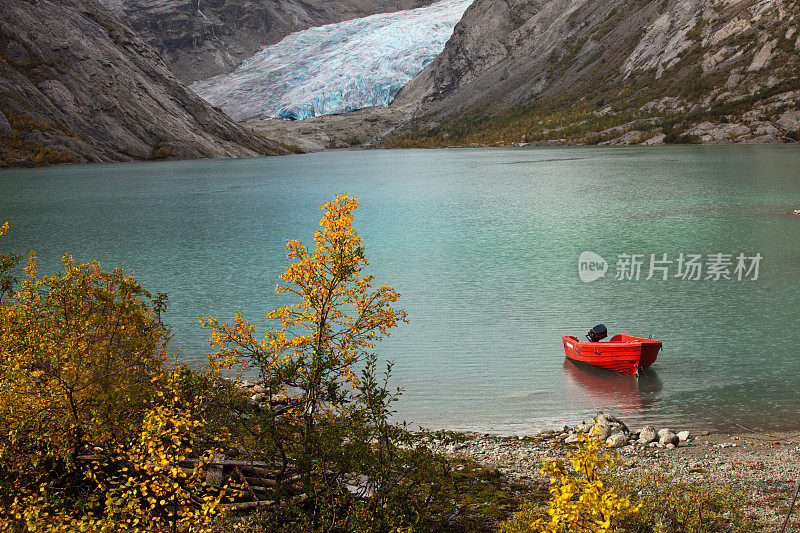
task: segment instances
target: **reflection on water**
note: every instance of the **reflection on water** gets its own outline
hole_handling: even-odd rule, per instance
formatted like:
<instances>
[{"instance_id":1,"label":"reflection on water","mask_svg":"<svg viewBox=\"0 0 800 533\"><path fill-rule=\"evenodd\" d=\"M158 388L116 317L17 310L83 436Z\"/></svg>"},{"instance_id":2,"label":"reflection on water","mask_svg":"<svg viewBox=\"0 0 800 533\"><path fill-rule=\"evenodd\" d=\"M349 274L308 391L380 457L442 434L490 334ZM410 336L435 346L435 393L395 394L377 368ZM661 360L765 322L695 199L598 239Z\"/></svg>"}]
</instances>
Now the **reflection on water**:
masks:
<instances>
[{"instance_id":1,"label":"reflection on water","mask_svg":"<svg viewBox=\"0 0 800 533\"><path fill-rule=\"evenodd\" d=\"M563 366L566 382L575 396L579 397L585 402L587 408L607 409L613 412L624 413L630 416L639 417L659 398L662 385L655 370L651 368L640 372L639 376L617 373L578 362L573 362L565 357Z\"/></svg>"}]
</instances>

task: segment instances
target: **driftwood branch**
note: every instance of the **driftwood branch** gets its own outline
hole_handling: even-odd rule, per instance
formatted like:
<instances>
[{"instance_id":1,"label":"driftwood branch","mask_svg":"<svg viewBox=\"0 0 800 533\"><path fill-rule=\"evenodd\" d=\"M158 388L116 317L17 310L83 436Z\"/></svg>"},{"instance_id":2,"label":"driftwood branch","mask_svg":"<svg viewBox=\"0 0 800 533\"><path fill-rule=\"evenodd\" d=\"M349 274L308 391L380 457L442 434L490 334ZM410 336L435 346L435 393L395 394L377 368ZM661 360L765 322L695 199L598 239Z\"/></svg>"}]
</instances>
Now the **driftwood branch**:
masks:
<instances>
[{"instance_id":1,"label":"driftwood branch","mask_svg":"<svg viewBox=\"0 0 800 533\"><path fill-rule=\"evenodd\" d=\"M225 505L225 507L231 510L238 512L243 512L253 510L258 508L269 507L274 505L276 501L270 500L266 501L262 501L242 502L230 504Z\"/></svg>"},{"instance_id":2,"label":"driftwood branch","mask_svg":"<svg viewBox=\"0 0 800 533\"><path fill-rule=\"evenodd\" d=\"M251 502L243 502L224 505L229 509L238 512L250 511L258 508L271 507L277 503L273 500L261 500L263 501ZM291 499L289 503L293 505L304 501L308 499L307 494L301 494Z\"/></svg>"},{"instance_id":3,"label":"driftwood branch","mask_svg":"<svg viewBox=\"0 0 800 533\"><path fill-rule=\"evenodd\" d=\"M186 458L175 465L179 470L188 475L194 474L197 465L202 465L206 469L206 473L210 474L215 471L213 480L209 479L211 486L219 490L224 490L232 499L253 501L235 501L225 506L239 513L273 505L273 501L264 499L268 494L278 486L278 478L281 477L280 483L297 490L301 475L294 473L283 478L287 471L275 469L275 465L261 461L247 460L218 459L206 460L197 458ZM75 457L78 462L87 462L102 461L108 459L98 454L86 454ZM304 493L289 500L293 503L304 501L307 497ZM193 502L199 504L203 502Z\"/></svg>"},{"instance_id":4,"label":"driftwood branch","mask_svg":"<svg viewBox=\"0 0 800 533\"><path fill-rule=\"evenodd\" d=\"M251 488L250 485L239 467L235 467L235 470L242 484L253 500L257 502L261 500L260 499Z\"/></svg>"}]
</instances>

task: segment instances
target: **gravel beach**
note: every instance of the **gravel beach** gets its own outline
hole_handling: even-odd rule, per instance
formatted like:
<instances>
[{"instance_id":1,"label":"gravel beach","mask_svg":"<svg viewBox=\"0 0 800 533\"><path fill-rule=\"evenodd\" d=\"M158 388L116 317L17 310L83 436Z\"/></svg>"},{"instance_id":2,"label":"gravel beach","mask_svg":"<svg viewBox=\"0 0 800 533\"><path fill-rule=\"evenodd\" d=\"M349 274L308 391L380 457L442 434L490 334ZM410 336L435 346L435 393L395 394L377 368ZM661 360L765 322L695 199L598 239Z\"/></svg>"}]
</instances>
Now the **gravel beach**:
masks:
<instances>
[{"instance_id":1,"label":"gravel beach","mask_svg":"<svg viewBox=\"0 0 800 533\"><path fill-rule=\"evenodd\" d=\"M620 467L616 472L616 476L634 478L656 471L661 471L680 483L726 485L745 492L749 498L745 511L760 522L764 531L779 531L788 511L800 477L800 431L773 433L703 433L695 435L683 433L677 445L662 445L658 440L645 444L638 438L643 430L620 432L628 437L623 445L620 437L615 444L620 454ZM548 487L548 480L538 472L544 461L555 458L565 458L574 447L570 443L578 433L590 431L598 424L588 421L575 426L543 431L536 435L523 437L470 433L439 432L421 438L434 451L451 456L462 456L497 469L511 481L535 486ZM796 505L787 529L794 532L800 524L800 511Z\"/></svg>"}]
</instances>

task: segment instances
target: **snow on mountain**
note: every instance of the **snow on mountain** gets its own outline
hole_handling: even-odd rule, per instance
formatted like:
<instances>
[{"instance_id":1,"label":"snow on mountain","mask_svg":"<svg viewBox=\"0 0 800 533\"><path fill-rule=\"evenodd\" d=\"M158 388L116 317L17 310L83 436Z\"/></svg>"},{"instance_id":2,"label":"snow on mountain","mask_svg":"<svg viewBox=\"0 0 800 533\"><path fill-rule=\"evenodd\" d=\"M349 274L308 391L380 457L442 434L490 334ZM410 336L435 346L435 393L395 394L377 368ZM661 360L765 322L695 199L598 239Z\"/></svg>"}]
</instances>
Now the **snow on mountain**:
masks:
<instances>
[{"instance_id":1,"label":"snow on mountain","mask_svg":"<svg viewBox=\"0 0 800 533\"><path fill-rule=\"evenodd\" d=\"M328 114L336 114L366 107L388 105L400 89L438 55L451 35L455 26L473 0L443 0L427 7L386 14L379 14L293 33L277 44L267 47L242 63L234 72L194 83L190 86L193 91L237 120L259 117L299 119Z\"/></svg>"}]
</instances>

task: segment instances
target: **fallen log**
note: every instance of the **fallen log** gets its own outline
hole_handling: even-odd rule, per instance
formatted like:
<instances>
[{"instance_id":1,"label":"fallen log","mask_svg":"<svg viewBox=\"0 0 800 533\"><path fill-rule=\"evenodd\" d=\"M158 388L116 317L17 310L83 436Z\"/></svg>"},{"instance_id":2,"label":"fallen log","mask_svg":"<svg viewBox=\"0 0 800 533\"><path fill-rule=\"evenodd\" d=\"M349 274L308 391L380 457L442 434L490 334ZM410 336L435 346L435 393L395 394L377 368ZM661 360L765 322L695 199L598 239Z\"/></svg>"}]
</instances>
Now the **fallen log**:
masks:
<instances>
[{"instance_id":1,"label":"fallen log","mask_svg":"<svg viewBox=\"0 0 800 533\"><path fill-rule=\"evenodd\" d=\"M243 502L230 504L226 504L225 507L236 512L243 512L252 510L263 507L269 507L275 504L276 501L270 500L268 501L263 501Z\"/></svg>"},{"instance_id":2,"label":"fallen log","mask_svg":"<svg viewBox=\"0 0 800 533\"><path fill-rule=\"evenodd\" d=\"M188 458L180 462L185 463L195 464L203 462L207 466L215 466L246 467L257 467L266 468L270 466L269 464L263 462L246 460L226 460L202 461L198 459Z\"/></svg>"}]
</instances>

